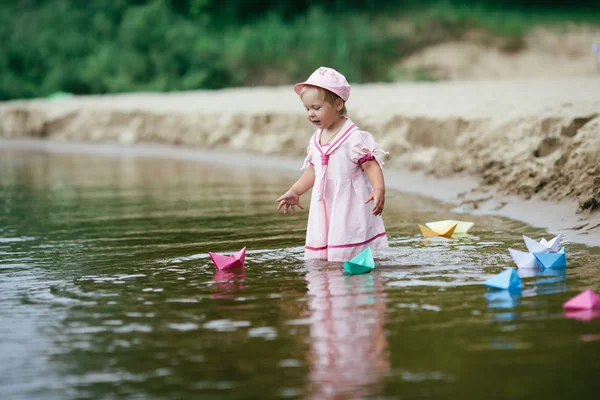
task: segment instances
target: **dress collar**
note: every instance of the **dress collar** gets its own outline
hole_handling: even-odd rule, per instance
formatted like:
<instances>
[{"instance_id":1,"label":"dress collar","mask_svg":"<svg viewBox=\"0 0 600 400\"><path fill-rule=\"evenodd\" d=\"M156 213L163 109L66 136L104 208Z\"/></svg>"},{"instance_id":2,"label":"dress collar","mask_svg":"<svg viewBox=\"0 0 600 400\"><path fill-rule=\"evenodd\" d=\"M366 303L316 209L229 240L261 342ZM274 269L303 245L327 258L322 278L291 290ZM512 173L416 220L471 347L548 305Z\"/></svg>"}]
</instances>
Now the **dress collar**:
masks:
<instances>
[{"instance_id":1,"label":"dress collar","mask_svg":"<svg viewBox=\"0 0 600 400\"><path fill-rule=\"evenodd\" d=\"M330 141L330 143L322 145L320 143L321 136L323 129L319 129L316 133L314 137L314 143L317 148L321 154L323 154L334 149L335 145L339 143L356 127L350 118L346 117L346 121L339 130Z\"/></svg>"}]
</instances>

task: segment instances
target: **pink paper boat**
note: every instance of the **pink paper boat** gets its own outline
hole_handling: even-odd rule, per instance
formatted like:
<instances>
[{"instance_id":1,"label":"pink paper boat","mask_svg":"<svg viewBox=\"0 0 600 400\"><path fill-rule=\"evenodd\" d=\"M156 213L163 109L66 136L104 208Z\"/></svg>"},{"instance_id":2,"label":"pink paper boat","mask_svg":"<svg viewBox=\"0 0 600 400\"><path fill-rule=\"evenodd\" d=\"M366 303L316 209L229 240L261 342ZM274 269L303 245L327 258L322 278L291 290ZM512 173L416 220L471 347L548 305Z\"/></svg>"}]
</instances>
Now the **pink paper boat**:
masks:
<instances>
[{"instance_id":1,"label":"pink paper boat","mask_svg":"<svg viewBox=\"0 0 600 400\"><path fill-rule=\"evenodd\" d=\"M578 295L572 298L563 304L563 308L568 309L588 310L595 309L600 309L600 296L593 291L588 289Z\"/></svg>"},{"instance_id":2,"label":"pink paper boat","mask_svg":"<svg viewBox=\"0 0 600 400\"><path fill-rule=\"evenodd\" d=\"M234 255L228 256L210 252L208 253L210 257L216 268L220 270L224 270L234 268L243 268L245 261L246 247L243 247L239 252Z\"/></svg>"}]
</instances>

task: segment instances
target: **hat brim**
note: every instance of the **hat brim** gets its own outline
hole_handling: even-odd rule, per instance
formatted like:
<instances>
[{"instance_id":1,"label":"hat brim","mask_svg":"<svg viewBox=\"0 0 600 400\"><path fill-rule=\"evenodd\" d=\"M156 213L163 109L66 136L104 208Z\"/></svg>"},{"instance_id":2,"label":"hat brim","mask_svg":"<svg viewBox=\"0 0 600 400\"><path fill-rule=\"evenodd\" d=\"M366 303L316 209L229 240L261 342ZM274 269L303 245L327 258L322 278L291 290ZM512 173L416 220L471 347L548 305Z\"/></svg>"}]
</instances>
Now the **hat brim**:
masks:
<instances>
[{"instance_id":1,"label":"hat brim","mask_svg":"<svg viewBox=\"0 0 600 400\"><path fill-rule=\"evenodd\" d=\"M294 85L294 90L299 96L303 87L308 85L311 86L319 87L323 89L327 90L335 94L340 97L340 98L346 102L348 98L343 94L329 87L315 83L307 81L299 83L298 83Z\"/></svg>"}]
</instances>

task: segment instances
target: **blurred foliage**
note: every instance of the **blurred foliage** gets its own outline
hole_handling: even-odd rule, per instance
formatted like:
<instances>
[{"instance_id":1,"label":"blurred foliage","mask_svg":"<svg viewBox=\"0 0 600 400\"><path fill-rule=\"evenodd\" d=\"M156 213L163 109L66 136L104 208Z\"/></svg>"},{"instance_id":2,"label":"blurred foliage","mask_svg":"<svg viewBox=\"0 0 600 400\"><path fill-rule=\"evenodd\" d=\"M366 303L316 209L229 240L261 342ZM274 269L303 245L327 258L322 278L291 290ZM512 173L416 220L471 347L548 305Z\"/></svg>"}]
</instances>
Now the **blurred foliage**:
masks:
<instances>
[{"instance_id":1,"label":"blurred foliage","mask_svg":"<svg viewBox=\"0 0 600 400\"><path fill-rule=\"evenodd\" d=\"M131 91L169 91L199 89L214 89L234 86L289 83L302 79L318 66L325 65L340 69L353 83L389 79L389 67L401 57L425 45L457 36L474 27L481 28L498 35L520 38L535 21L577 19L600 22L600 1L585 1L497 0L418 1L414 0L213 0L2 0L0 12L0 100L46 96L59 91L81 94L92 94Z\"/></svg>"}]
</instances>

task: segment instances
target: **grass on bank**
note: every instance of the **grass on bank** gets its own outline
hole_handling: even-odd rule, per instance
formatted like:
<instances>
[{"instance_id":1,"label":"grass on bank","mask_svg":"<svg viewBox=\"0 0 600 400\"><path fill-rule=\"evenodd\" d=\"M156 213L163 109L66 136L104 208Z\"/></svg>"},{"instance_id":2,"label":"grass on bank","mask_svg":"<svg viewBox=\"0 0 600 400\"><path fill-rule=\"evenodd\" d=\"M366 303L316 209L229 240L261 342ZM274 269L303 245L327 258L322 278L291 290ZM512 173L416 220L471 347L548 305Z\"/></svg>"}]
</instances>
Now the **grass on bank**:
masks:
<instances>
[{"instance_id":1,"label":"grass on bank","mask_svg":"<svg viewBox=\"0 0 600 400\"><path fill-rule=\"evenodd\" d=\"M0 18L0 100L46 96L59 91L81 94L111 93L131 91L172 91L202 89L215 89L235 86L285 84L303 79L318 66L325 65L340 69L353 82L387 81L408 78L391 72L391 68L402 58L426 46L443 41L459 38L467 32L480 30L504 40L506 50L517 50L523 43L523 36L533 27L540 24L559 26L571 22L600 24L600 8L590 11L570 12L551 10L508 10L467 4L458 0L436 2L432 5L404 8L377 14L354 11L335 14L316 7L290 20L274 12L239 26L225 25L187 17L172 11L162 0L156 0L140 5L128 6L123 14L114 15L106 11L68 5L68 1L60 2L61 8L49 1L36 8L5 9ZM427 71L421 71L411 79L430 80Z\"/></svg>"}]
</instances>

